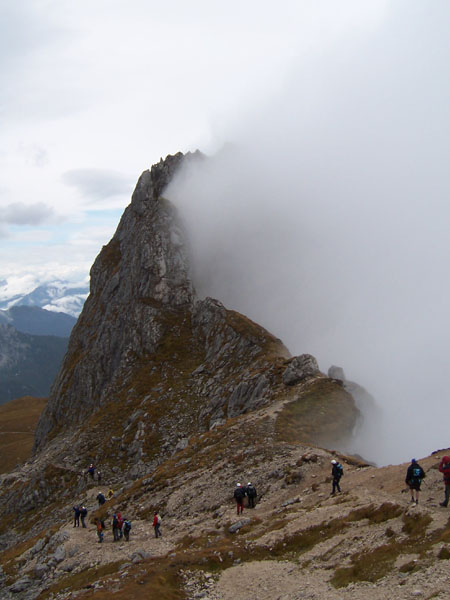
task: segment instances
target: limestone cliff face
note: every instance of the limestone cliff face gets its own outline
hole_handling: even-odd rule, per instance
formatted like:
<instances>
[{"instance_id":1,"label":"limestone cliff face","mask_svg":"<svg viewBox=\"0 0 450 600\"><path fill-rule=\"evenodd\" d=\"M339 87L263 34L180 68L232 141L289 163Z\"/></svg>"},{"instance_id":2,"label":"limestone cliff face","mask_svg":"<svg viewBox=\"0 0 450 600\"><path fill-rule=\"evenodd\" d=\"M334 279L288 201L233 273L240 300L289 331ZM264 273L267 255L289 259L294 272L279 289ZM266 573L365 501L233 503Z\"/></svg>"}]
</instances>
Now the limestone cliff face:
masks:
<instances>
[{"instance_id":1,"label":"limestone cliff face","mask_svg":"<svg viewBox=\"0 0 450 600\"><path fill-rule=\"evenodd\" d=\"M268 391L275 380L274 359L284 360L289 354L282 344L265 330L241 315L227 310L218 302L211 299L197 301L189 277L186 247L175 209L163 196L164 189L184 160L195 160L196 156L179 154L168 157L141 175L132 198L111 241L103 248L92 267L90 295L73 331L62 368L54 384L48 405L39 423L36 436L36 448L40 448L55 434L86 422L102 407L120 401L144 411L152 403L153 421L165 417L164 430L173 433L164 443L174 444L194 431L208 429L225 418L238 415L267 401L275 391ZM134 445L139 459L144 453L144 436L139 436ZM107 425L123 440L122 423L111 422ZM106 419L116 412L109 406L105 411ZM144 421L140 418L135 426L142 430Z\"/></svg>"},{"instance_id":2,"label":"limestone cliff face","mask_svg":"<svg viewBox=\"0 0 450 600\"><path fill-rule=\"evenodd\" d=\"M90 295L70 338L68 350L37 429L34 456L18 470L0 478L0 522L7 524L0 532L0 546L18 542L15 536L10 537L11 523L26 524L30 536L72 514L73 499L82 495L89 485L82 474L91 461L100 467L104 480L116 490L139 478L156 488L165 464L189 478L199 475L204 484L215 461L239 449L247 455L252 446L255 460L265 472L268 460L275 462L285 448L304 443L344 448L359 415L352 397L338 380L324 376L312 355L292 357L281 341L243 315L225 308L217 299L197 299L190 281L186 243L174 208L164 197L164 188L184 161L197 159L196 155L176 155L168 157L141 175L132 198L111 241L101 251L92 268ZM210 442L215 448L213 457Z\"/></svg>"},{"instance_id":3,"label":"limestone cliff face","mask_svg":"<svg viewBox=\"0 0 450 600\"><path fill-rule=\"evenodd\" d=\"M36 444L40 446L54 426L66 426L79 422L105 402L114 391L116 383L124 376L124 372L136 356L155 352L164 333L159 317L165 310L191 306L193 299L193 290L188 278L182 233L177 224L175 210L168 202L160 198L161 192L182 160L184 156L177 153L141 175L132 198L111 241L102 249L91 270L91 285L90 294L71 337L67 354L61 370L54 384L49 403L37 429Z\"/></svg>"}]
</instances>

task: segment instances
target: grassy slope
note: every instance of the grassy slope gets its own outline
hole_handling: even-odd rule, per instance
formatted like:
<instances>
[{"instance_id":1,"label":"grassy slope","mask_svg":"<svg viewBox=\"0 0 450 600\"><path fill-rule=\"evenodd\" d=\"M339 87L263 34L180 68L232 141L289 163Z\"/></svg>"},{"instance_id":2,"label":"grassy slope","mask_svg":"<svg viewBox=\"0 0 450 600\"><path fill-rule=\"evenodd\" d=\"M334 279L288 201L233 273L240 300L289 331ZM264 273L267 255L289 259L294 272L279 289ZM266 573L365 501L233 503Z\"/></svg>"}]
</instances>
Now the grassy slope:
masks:
<instances>
[{"instance_id":1,"label":"grassy slope","mask_svg":"<svg viewBox=\"0 0 450 600\"><path fill-rule=\"evenodd\" d=\"M34 431L41 413L47 401L45 398L34 398L26 395L25 397L14 400L0 406L0 454L3 458L0 462L0 473L4 473L8 472L14 468L16 464L23 462L31 456L34 437Z\"/></svg>"}]
</instances>

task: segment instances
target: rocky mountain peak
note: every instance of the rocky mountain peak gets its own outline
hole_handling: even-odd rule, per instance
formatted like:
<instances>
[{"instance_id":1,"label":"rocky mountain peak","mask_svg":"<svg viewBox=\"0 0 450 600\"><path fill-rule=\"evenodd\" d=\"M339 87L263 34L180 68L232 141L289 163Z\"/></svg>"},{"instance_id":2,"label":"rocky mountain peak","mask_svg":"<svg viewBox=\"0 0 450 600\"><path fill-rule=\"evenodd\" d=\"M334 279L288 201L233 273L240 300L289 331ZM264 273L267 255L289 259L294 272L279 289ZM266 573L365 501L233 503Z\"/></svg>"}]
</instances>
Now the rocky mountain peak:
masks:
<instances>
[{"instance_id":1,"label":"rocky mountain peak","mask_svg":"<svg viewBox=\"0 0 450 600\"><path fill-rule=\"evenodd\" d=\"M90 438L95 460L126 461L128 469L137 474L147 472L192 436L221 425L227 420L276 401L280 398L295 400L298 396L298 385L324 377L314 358L308 355L292 359L281 341L243 315L226 309L219 301L209 298L197 300L190 278L187 245L175 208L164 196L164 190L184 161L198 159L202 155L178 153L163 160L141 175L129 204L111 241L103 247L91 270L90 294L71 336L68 351L36 433L36 449L41 449L58 434L77 431L78 440ZM343 416L333 420L333 441L350 433L356 412L352 399L339 384L333 383ZM95 447L92 437L106 429L113 440L107 449ZM326 424L321 416L315 423L323 441ZM327 411L317 405L309 414L326 415Z\"/></svg>"}]
</instances>

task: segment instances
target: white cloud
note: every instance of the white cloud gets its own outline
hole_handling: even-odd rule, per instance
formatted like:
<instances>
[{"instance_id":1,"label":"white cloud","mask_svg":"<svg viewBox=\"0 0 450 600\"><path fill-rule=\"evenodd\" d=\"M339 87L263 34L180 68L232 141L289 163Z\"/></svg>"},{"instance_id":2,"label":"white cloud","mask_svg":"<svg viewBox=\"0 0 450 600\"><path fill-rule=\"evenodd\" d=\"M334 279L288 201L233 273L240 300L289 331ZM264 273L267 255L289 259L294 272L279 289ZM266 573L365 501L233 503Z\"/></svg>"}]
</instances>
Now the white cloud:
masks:
<instances>
[{"instance_id":1,"label":"white cloud","mask_svg":"<svg viewBox=\"0 0 450 600\"><path fill-rule=\"evenodd\" d=\"M116 196L127 197L131 197L133 186L133 182L127 177L122 174L111 170L101 169L88 169L74 169L63 173L62 178L64 183L76 189L87 203L94 201L109 199Z\"/></svg>"},{"instance_id":2,"label":"white cloud","mask_svg":"<svg viewBox=\"0 0 450 600\"><path fill-rule=\"evenodd\" d=\"M54 219L54 213L53 209L49 207L42 202L27 205L21 202L16 202L5 206L0 214L0 222L17 225L37 225L50 220Z\"/></svg>"},{"instance_id":3,"label":"white cloud","mask_svg":"<svg viewBox=\"0 0 450 600\"><path fill-rule=\"evenodd\" d=\"M439 417L447 403L447 332L450 327L448 308L450 289L445 277L450 254L448 194L448 145L450 84L446 76L449 45L446 27L450 12L448 3L395 3L384 21L369 30L348 31L338 44L310 57L293 72L284 89L243 120L237 119L231 133L238 143L226 149L212 161L193 165L167 193L176 201L190 233L197 289L202 293L220 298L225 304L243 312L282 338L293 353L309 352L317 356L324 371L332 364L341 364L350 378L366 386L383 406L384 420L377 447L361 445L360 451L381 462L398 461L445 446L449 434Z\"/></svg>"}]
</instances>

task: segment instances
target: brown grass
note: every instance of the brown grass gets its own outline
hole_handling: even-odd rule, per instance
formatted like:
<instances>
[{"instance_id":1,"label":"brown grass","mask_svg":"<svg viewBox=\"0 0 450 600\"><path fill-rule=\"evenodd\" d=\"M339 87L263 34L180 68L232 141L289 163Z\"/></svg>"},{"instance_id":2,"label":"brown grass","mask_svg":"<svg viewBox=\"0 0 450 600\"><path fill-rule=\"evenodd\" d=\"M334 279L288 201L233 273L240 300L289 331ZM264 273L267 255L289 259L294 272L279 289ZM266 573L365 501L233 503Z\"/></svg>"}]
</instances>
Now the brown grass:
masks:
<instances>
[{"instance_id":1,"label":"brown grass","mask_svg":"<svg viewBox=\"0 0 450 600\"><path fill-rule=\"evenodd\" d=\"M17 464L21 464L31 456L34 439L34 432L38 421L43 409L46 405L47 399L43 398L35 398L27 396L9 402L0 406L0 455L2 458L0 462L0 473L6 473L12 470Z\"/></svg>"},{"instance_id":2,"label":"brown grass","mask_svg":"<svg viewBox=\"0 0 450 600\"><path fill-rule=\"evenodd\" d=\"M327 378L319 378L311 383L298 399L285 405L277 418L276 429L278 439L291 443L299 441L322 445L329 445L337 442L351 432L357 413L353 399L342 387L335 382Z\"/></svg>"}]
</instances>

